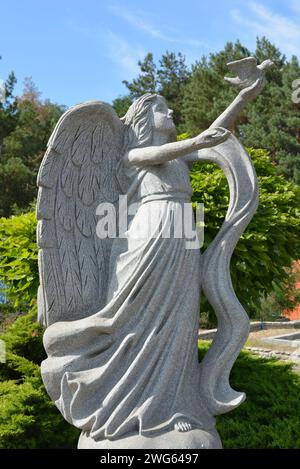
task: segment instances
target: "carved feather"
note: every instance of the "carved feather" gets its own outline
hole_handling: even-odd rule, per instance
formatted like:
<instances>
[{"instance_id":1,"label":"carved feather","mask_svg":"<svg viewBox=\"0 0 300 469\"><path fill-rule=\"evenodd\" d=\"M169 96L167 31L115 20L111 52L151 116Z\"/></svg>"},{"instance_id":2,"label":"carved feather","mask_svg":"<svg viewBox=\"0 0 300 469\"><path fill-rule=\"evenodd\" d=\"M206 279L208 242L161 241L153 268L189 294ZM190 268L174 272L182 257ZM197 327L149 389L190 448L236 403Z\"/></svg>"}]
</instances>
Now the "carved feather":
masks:
<instances>
[{"instance_id":1,"label":"carved feather","mask_svg":"<svg viewBox=\"0 0 300 469\"><path fill-rule=\"evenodd\" d=\"M62 275L60 262L57 249L43 249L39 251L39 264L40 278L44 293L44 305L46 312L46 320L47 324L57 322L63 313L63 308L65 304L65 293L62 282Z\"/></svg>"},{"instance_id":2,"label":"carved feather","mask_svg":"<svg viewBox=\"0 0 300 469\"><path fill-rule=\"evenodd\" d=\"M86 237L90 237L94 234L96 225L96 221L95 212L96 210L94 205L88 206L84 205L78 197L76 201L75 211L75 215L76 223L78 230L82 236Z\"/></svg>"},{"instance_id":3,"label":"carved feather","mask_svg":"<svg viewBox=\"0 0 300 469\"><path fill-rule=\"evenodd\" d=\"M47 324L64 320L73 320L92 314L104 306L106 297L111 240L100 240L96 235L96 208L99 203L118 199L120 189L116 175L116 168L121 156L120 149L123 143L123 125L110 105L100 102L89 102L73 107L62 116L49 140L48 148L41 166L38 179L39 189L37 211L39 222L37 230L38 243L40 248L39 263L41 285L40 294L40 317L46 316Z\"/></svg>"},{"instance_id":4,"label":"carved feather","mask_svg":"<svg viewBox=\"0 0 300 469\"><path fill-rule=\"evenodd\" d=\"M91 239L84 238L81 236L77 236L76 245L81 275L82 300L86 308L86 313L92 314L97 311L91 311L90 307L98 305L95 301L95 295L98 291L99 285L99 277L100 273L98 269L95 246L91 241Z\"/></svg>"},{"instance_id":5,"label":"carved feather","mask_svg":"<svg viewBox=\"0 0 300 469\"><path fill-rule=\"evenodd\" d=\"M68 197L64 194L63 190L59 190L56 203L56 209L55 216L60 223L66 231L70 231L74 228L75 220L75 197Z\"/></svg>"},{"instance_id":6,"label":"carved feather","mask_svg":"<svg viewBox=\"0 0 300 469\"><path fill-rule=\"evenodd\" d=\"M76 249L74 233L72 232L66 232L63 227L58 222L57 227L57 233L58 249L62 272L62 282L65 292L67 313L74 319L77 319L76 314L81 311L82 301L81 275L79 265L78 254Z\"/></svg>"},{"instance_id":7,"label":"carved feather","mask_svg":"<svg viewBox=\"0 0 300 469\"><path fill-rule=\"evenodd\" d=\"M38 220L37 229L37 242L39 247L42 248L56 248L56 232L55 227L54 220L50 220L44 219L39 221Z\"/></svg>"},{"instance_id":8,"label":"carved feather","mask_svg":"<svg viewBox=\"0 0 300 469\"><path fill-rule=\"evenodd\" d=\"M48 148L39 170L38 174L37 183L39 187L52 188L56 183L62 162L62 160L59 153L58 153L52 148Z\"/></svg>"},{"instance_id":9,"label":"carved feather","mask_svg":"<svg viewBox=\"0 0 300 469\"><path fill-rule=\"evenodd\" d=\"M66 196L71 197L73 197L75 194L76 187L78 183L79 171L79 170L73 163L71 157L71 153L70 151L67 159L66 159L61 175L61 185L64 192Z\"/></svg>"},{"instance_id":10,"label":"carved feather","mask_svg":"<svg viewBox=\"0 0 300 469\"><path fill-rule=\"evenodd\" d=\"M55 200L54 193L53 189L44 187L40 187L39 191L38 191L36 215L38 220L45 219L49 219L53 218L54 214Z\"/></svg>"},{"instance_id":11,"label":"carved feather","mask_svg":"<svg viewBox=\"0 0 300 469\"><path fill-rule=\"evenodd\" d=\"M78 190L78 195L80 199L84 204L88 206L94 203L98 195L99 197L99 192L101 180L101 169L102 169L100 164L94 164L91 160L81 166L79 179Z\"/></svg>"}]
</instances>

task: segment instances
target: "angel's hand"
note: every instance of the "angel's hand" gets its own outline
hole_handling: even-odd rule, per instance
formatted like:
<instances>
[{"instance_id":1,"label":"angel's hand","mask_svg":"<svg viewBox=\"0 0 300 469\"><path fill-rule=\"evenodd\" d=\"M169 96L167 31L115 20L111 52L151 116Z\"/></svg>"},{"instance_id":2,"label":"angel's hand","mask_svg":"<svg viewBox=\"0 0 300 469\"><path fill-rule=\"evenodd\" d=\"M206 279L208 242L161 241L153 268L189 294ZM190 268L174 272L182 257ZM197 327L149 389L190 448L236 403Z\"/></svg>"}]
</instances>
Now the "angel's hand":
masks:
<instances>
[{"instance_id":1,"label":"angel's hand","mask_svg":"<svg viewBox=\"0 0 300 469\"><path fill-rule=\"evenodd\" d=\"M195 138L200 147L211 147L219 144L223 142L228 138L231 133L230 131L221 127L216 127L207 130L203 132L196 137Z\"/></svg>"},{"instance_id":2,"label":"angel's hand","mask_svg":"<svg viewBox=\"0 0 300 469\"><path fill-rule=\"evenodd\" d=\"M265 77L262 77L258 79L249 87L243 89L240 93L240 95L244 100L251 101L255 99L260 93L264 87L266 83L266 81Z\"/></svg>"}]
</instances>

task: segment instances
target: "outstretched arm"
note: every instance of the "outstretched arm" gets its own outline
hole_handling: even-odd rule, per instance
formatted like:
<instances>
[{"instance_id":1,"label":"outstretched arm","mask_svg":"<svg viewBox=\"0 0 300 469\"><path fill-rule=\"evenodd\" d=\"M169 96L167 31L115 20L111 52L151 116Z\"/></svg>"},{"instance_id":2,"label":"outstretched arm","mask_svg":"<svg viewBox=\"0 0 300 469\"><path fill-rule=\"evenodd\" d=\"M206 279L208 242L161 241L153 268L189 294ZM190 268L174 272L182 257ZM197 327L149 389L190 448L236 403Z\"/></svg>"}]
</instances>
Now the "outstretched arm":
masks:
<instances>
[{"instance_id":1,"label":"outstretched arm","mask_svg":"<svg viewBox=\"0 0 300 469\"><path fill-rule=\"evenodd\" d=\"M144 166L160 164L189 154L197 151L201 149L211 147L219 144L226 140L230 132L225 129L216 127L216 128L208 130L193 138L181 141L169 143L157 146L153 146L131 149L124 156L124 161L126 165L131 165L131 164Z\"/></svg>"},{"instance_id":2,"label":"outstretched arm","mask_svg":"<svg viewBox=\"0 0 300 469\"><path fill-rule=\"evenodd\" d=\"M236 121L237 117L250 101L254 100L262 90L266 82L264 77L259 79L252 85L240 91L238 95L233 101L219 117L212 124L209 129L213 129L217 127L223 127L221 128L232 130ZM199 161L203 161L203 153L199 154L198 155L198 151L194 151L189 154L185 155L181 158L191 167L193 163Z\"/></svg>"},{"instance_id":3,"label":"outstretched arm","mask_svg":"<svg viewBox=\"0 0 300 469\"><path fill-rule=\"evenodd\" d=\"M254 84L240 91L238 95L233 101L226 109L212 124L209 128L222 127L231 130L233 130L237 118L241 112L246 106L250 102L255 99L262 90L265 85L266 81L264 77L257 79Z\"/></svg>"}]
</instances>

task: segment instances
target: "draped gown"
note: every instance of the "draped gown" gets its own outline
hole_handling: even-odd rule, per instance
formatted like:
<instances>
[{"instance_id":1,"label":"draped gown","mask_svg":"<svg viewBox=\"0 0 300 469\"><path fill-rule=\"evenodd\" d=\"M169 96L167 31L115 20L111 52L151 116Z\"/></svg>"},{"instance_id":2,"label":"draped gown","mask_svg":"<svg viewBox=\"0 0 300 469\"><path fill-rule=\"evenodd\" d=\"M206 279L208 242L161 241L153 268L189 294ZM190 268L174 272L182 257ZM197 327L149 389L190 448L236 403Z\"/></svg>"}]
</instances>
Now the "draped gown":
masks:
<instances>
[{"instance_id":1,"label":"draped gown","mask_svg":"<svg viewBox=\"0 0 300 469\"><path fill-rule=\"evenodd\" d=\"M137 186L129 201L129 211L135 204L137 209L130 221L126 236L114 238L110 260L108 288L106 305L103 309L88 317L76 321L58 322L48 327L45 333L44 342L48 357L42 364L43 379L48 392L65 418L96 440L108 438L116 439L132 434L149 435L173 429L175 422L181 419L188 420L194 428L213 428L214 421L202 404L200 394L200 365L198 361L197 341L199 320L199 303L201 276L200 249L187 249L188 230L183 229L180 235L176 224L183 216L183 209L191 214L191 190L188 167L183 160L178 159L166 163L145 168L132 167L126 169L127 174Z\"/></svg>"}]
</instances>

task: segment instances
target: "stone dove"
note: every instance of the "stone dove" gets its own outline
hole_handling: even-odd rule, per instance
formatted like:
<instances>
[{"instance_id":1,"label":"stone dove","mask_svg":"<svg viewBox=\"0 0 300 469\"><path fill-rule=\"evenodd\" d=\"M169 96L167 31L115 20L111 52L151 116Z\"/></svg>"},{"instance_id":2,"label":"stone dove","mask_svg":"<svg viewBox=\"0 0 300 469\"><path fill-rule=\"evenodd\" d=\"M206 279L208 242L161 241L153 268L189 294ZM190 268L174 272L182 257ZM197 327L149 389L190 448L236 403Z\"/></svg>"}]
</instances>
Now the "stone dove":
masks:
<instances>
[{"instance_id":1,"label":"stone dove","mask_svg":"<svg viewBox=\"0 0 300 469\"><path fill-rule=\"evenodd\" d=\"M227 65L230 70L237 75L235 78L227 77L223 78L233 85L238 87L242 89L252 86L259 78L264 79L265 74L267 70L271 68L274 64L270 59L266 60L259 65L257 65L257 60L253 57L248 57L240 60L229 62Z\"/></svg>"}]
</instances>

